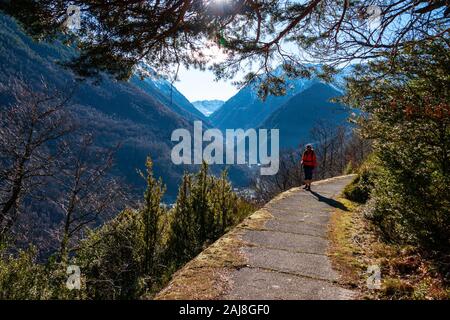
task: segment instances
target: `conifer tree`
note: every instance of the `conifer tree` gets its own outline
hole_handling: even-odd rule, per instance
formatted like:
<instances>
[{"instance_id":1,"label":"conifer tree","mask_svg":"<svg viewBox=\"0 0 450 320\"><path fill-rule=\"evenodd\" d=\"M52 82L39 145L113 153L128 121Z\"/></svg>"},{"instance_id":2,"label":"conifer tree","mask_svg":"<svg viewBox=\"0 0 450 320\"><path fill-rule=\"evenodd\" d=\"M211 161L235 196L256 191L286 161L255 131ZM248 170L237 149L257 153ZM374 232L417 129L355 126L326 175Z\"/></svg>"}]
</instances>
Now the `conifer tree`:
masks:
<instances>
[{"instance_id":1,"label":"conifer tree","mask_svg":"<svg viewBox=\"0 0 450 320\"><path fill-rule=\"evenodd\" d=\"M220 179L217 180L218 193L219 197L218 207L220 210L220 232L224 233L228 227L234 223L233 219L236 206L238 200L236 194L233 192L232 187L227 177L227 171L223 171Z\"/></svg>"},{"instance_id":2,"label":"conifer tree","mask_svg":"<svg viewBox=\"0 0 450 320\"><path fill-rule=\"evenodd\" d=\"M161 179L157 180L153 174L153 163L149 156L146 163L146 170L147 174L146 178L147 184L147 188L144 194L144 203L142 208L140 211L142 222L143 248L143 271L145 276L153 277L159 274L159 265L163 247L166 217L166 211L161 205L161 200L165 191L165 187L163 184Z\"/></svg>"},{"instance_id":3,"label":"conifer tree","mask_svg":"<svg viewBox=\"0 0 450 320\"><path fill-rule=\"evenodd\" d=\"M180 186L173 214L171 226L171 235L168 252L170 255L169 259L173 261L177 266L182 264L189 260L193 256L198 253L200 247L197 238L199 228L198 221L192 206L192 200L190 196L191 180L191 175L185 174L181 185Z\"/></svg>"},{"instance_id":4,"label":"conifer tree","mask_svg":"<svg viewBox=\"0 0 450 320\"><path fill-rule=\"evenodd\" d=\"M261 95L272 94L283 94L287 88L287 83L273 71L273 65L282 61L284 70L291 77L311 75L310 63L320 61L329 65L321 68L327 79L333 72L333 66L379 57L384 53L393 54L408 44L448 37L450 21L450 4L448 0L400 0L396 1L374 0L359 0L257 1L253 0L199 1L186 0L172 1L149 0L143 1L128 0L114 1L70 0L10 1L0 1L0 9L16 18L28 33L39 39L49 38L64 32L71 34L69 21L73 12L67 12L74 4L79 10L80 26L76 28L73 36L68 36L66 41L75 40L81 51L69 65L81 76L98 75L105 71L114 75L119 79L129 79L143 62L160 71L183 65L205 68L214 55L206 54L204 49L216 44L223 50L228 58L212 65L218 78L232 78L241 71L252 69L258 71L248 73L241 84L260 79L263 72L267 75L259 91Z\"/></svg>"},{"instance_id":5,"label":"conifer tree","mask_svg":"<svg viewBox=\"0 0 450 320\"><path fill-rule=\"evenodd\" d=\"M412 244L418 244L436 251L448 252L450 247L450 104L450 45L448 41L430 41L421 45L411 45L401 50L395 58L388 56L381 60L357 68L354 77L349 79L345 102L352 106L358 107L366 114L360 117L361 132L365 138L373 139L373 148L379 166L373 184L365 214L373 220L387 240Z\"/></svg>"},{"instance_id":6,"label":"conifer tree","mask_svg":"<svg viewBox=\"0 0 450 320\"><path fill-rule=\"evenodd\" d=\"M193 210L196 215L199 228L198 233L198 239L199 243L203 244L208 238L209 229L210 221L210 211L208 198L209 194L208 179L209 181L208 172L208 166L204 161L199 172L195 175L193 181L191 194L192 200L192 206Z\"/></svg>"}]
</instances>

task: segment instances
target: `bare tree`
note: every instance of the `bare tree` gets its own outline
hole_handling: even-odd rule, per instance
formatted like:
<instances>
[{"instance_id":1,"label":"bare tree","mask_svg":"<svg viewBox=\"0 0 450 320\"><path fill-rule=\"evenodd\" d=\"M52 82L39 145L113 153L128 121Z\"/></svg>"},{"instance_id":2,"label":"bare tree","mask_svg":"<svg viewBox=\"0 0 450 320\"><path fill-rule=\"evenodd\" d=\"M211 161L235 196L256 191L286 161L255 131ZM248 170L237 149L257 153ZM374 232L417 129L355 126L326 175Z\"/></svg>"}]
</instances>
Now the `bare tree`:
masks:
<instances>
[{"instance_id":1,"label":"bare tree","mask_svg":"<svg viewBox=\"0 0 450 320\"><path fill-rule=\"evenodd\" d=\"M330 166L331 158L330 160L332 144L333 128L330 124L322 121L318 121L312 129L311 132L312 139L315 141L315 151L318 158L319 168L320 166L320 172L316 172L316 176L322 179L325 178L327 170Z\"/></svg>"},{"instance_id":2,"label":"bare tree","mask_svg":"<svg viewBox=\"0 0 450 320\"><path fill-rule=\"evenodd\" d=\"M113 162L114 155L119 145L111 149L104 149L95 146L93 137L89 134L77 136L63 146L65 159L60 168L60 172L55 176L59 191L57 195L53 200L61 210L63 217L62 225L58 233L60 245L59 253L62 261L66 262L70 253L76 245L84 230L105 221L118 211L127 205L126 194L122 185L110 175Z\"/></svg>"},{"instance_id":3,"label":"bare tree","mask_svg":"<svg viewBox=\"0 0 450 320\"><path fill-rule=\"evenodd\" d=\"M333 124L323 121L318 121L311 131L311 136L315 144L315 149L318 159L318 167L316 172L316 176L321 179L342 174L347 164L345 153L345 145L351 133L347 127L341 126L334 126Z\"/></svg>"},{"instance_id":4,"label":"bare tree","mask_svg":"<svg viewBox=\"0 0 450 320\"><path fill-rule=\"evenodd\" d=\"M59 158L57 145L62 138L74 130L74 125L70 122L70 117L65 107L68 102L68 97L49 89L45 83L41 84L43 89L39 92L33 91L30 87L20 80L13 80L7 88L2 86L1 90L12 93L12 104L8 106L3 106L0 112L0 239L4 237L11 229L21 213L21 202L24 197L31 196L45 183L45 179L55 173L56 164Z\"/></svg>"},{"instance_id":5,"label":"bare tree","mask_svg":"<svg viewBox=\"0 0 450 320\"><path fill-rule=\"evenodd\" d=\"M255 190L257 201L266 202L272 199L277 194L293 187L301 185L303 182L303 177L300 164L301 152L301 146L299 151L299 149L284 150L280 155L278 173L272 176L260 176L254 179L252 183L253 187Z\"/></svg>"},{"instance_id":6,"label":"bare tree","mask_svg":"<svg viewBox=\"0 0 450 320\"><path fill-rule=\"evenodd\" d=\"M3 106L0 112L0 241L10 237L19 243L35 242L34 235L24 237L18 233L28 229L33 225L39 229L36 235L47 234L44 251L53 251L58 245L61 259L65 261L85 230L102 222L128 204L124 185L112 178L113 157L119 145L110 149L100 148L94 141L93 137L78 125L70 111L69 98L58 90L50 89L44 81L32 88L20 80L13 80L10 84L1 87L5 102L10 98L11 104ZM51 213L45 218L40 216L40 211Z\"/></svg>"},{"instance_id":7,"label":"bare tree","mask_svg":"<svg viewBox=\"0 0 450 320\"><path fill-rule=\"evenodd\" d=\"M347 142L345 146L345 152L346 162L351 164L352 168L357 168L367 157L372 151L372 140L362 137L359 129L354 129L353 133L350 138Z\"/></svg>"}]
</instances>

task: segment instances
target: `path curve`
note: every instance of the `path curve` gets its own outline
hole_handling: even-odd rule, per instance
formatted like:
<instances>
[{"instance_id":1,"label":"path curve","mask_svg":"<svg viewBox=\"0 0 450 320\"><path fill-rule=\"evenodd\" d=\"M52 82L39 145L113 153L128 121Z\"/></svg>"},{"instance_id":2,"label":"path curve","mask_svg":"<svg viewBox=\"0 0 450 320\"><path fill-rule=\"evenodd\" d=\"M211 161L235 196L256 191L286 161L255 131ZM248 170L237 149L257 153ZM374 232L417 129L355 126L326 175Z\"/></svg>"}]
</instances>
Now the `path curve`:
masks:
<instances>
[{"instance_id":1,"label":"path curve","mask_svg":"<svg viewBox=\"0 0 450 320\"><path fill-rule=\"evenodd\" d=\"M212 245L175 274L168 286L157 295L156 299L302 299L309 300L332 299L351 299L355 296L353 292L338 285L339 276L333 269L327 254L328 244L327 236L329 220L333 211L337 208L346 209L343 205L335 199L354 176L348 175L320 181L313 184L311 193L296 187L281 194L274 199Z\"/></svg>"}]
</instances>

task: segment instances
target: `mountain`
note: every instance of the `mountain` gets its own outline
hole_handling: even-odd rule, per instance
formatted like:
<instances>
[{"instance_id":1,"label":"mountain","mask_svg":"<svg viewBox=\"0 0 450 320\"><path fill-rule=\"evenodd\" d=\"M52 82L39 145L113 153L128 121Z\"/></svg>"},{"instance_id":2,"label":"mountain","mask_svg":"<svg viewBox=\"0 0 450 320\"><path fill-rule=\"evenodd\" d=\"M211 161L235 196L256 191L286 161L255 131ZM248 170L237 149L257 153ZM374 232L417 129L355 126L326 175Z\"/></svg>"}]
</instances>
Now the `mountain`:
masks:
<instances>
[{"instance_id":1,"label":"mountain","mask_svg":"<svg viewBox=\"0 0 450 320\"><path fill-rule=\"evenodd\" d=\"M317 81L313 79L287 79L288 89L285 96L268 96L266 100L262 101L257 94L256 84L248 85L243 88L235 95L223 104L223 106L212 114L209 118L212 124L220 129L235 128L255 128L262 124L266 118L294 95L307 88Z\"/></svg>"},{"instance_id":2,"label":"mountain","mask_svg":"<svg viewBox=\"0 0 450 320\"><path fill-rule=\"evenodd\" d=\"M222 107L225 102L221 100L203 100L199 101L195 101L191 104L203 114L206 116L209 116L221 107Z\"/></svg>"},{"instance_id":3,"label":"mountain","mask_svg":"<svg viewBox=\"0 0 450 320\"><path fill-rule=\"evenodd\" d=\"M190 104L188 100L174 89L170 100L171 84L162 79L151 77L142 82L136 75L128 82L117 81L104 75L99 79L77 79L71 71L62 67L59 62L68 61L77 54L76 50L58 41L37 43L24 33L14 20L0 13L0 109L14 103L13 80L18 79L24 82L36 92L43 90L43 82L53 91L66 92L71 101L65 106L71 114L74 122L79 126L79 132L92 134L94 141L94 148L111 148L120 143L120 147L115 154L114 165L110 174L119 181L121 189L128 190L131 199L141 199L147 183L137 171L145 172L145 164L147 156L151 155L155 177L161 177L167 188L163 201L170 204L175 201L182 174L198 170L198 165L175 165L171 160L171 152L174 144L171 140L172 131L182 128L193 132L193 120L207 118ZM26 208L26 239L42 249L39 258L45 257L58 247L59 243L49 230L56 230L64 217L60 208L47 201L31 201ZM235 187L248 185L248 177L243 166L230 166L228 173ZM40 190L57 197L61 191L49 185ZM211 170L217 175L225 166L212 166Z\"/></svg>"},{"instance_id":4,"label":"mountain","mask_svg":"<svg viewBox=\"0 0 450 320\"><path fill-rule=\"evenodd\" d=\"M170 139L172 131L178 128L192 129L192 120L204 117L178 91L174 91L173 105L168 104L167 83L150 79L141 82L136 76L129 82L119 82L104 76L98 84L91 81L77 81L73 74L59 65L58 61L66 61L75 55L76 51L58 41L50 43L43 42L37 43L25 34L13 19L0 14L0 83L7 86L12 78L19 77L38 90L42 79L52 87L61 91L73 91L71 102L72 113L76 115L76 121L93 134L99 146L112 146L119 142L123 143L116 157L117 163L114 174L121 178L127 183L136 188L136 194L141 195L145 182L137 173L137 169L144 169L145 160L148 154L154 159L155 175L163 177L168 188L167 197L172 200L176 194L180 177L186 168L173 165L170 159L172 143ZM11 101L11 96L0 95L0 107Z\"/></svg>"},{"instance_id":5,"label":"mountain","mask_svg":"<svg viewBox=\"0 0 450 320\"><path fill-rule=\"evenodd\" d=\"M207 118L200 112L169 82L153 73L142 81L138 76L134 76L128 82L118 81L104 75L99 81L86 79L81 81L69 70L61 66L61 62L68 61L77 54L75 49L64 44L60 41L46 42L36 42L26 35L13 19L0 13L0 83L5 86L14 78L20 78L37 90L40 90L42 80L56 90L71 92L71 111L76 117L76 121L86 130L93 133L97 146L110 147L120 142L121 146L116 155L114 173L119 178L132 187L135 195L141 196L145 183L136 170L144 170L146 158L149 154L153 159L155 175L161 177L167 186L165 201L170 202L175 200L181 178L185 171L197 170L195 165L174 165L171 160L171 148L177 143L171 141L171 135L174 130L183 128L193 132L193 120L203 120L204 130L209 126ZM247 176L239 166L231 166L228 171L230 178L237 187L248 184ZM12 102L12 94L0 94L0 108ZM225 167L217 165L210 168L215 174Z\"/></svg>"},{"instance_id":6,"label":"mountain","mask_svg":"<svg viewBox=\"0 0 450 320\"><path fill-rule=\"evenodd\" d=\"M158 75L155 71L148 67L147 68L150 76L142 80L134 76L131 80L132 83L143 90L148 94L158 99L162 103L176 113L191 121L200 120L207 122L205 115L201 112L183 95L168 81L161 76Z\"/></svg>"},{"instance_id":7,"label":"mountain","mask_svg":"<svg viewBox=\"0 0 450 320\"><path fill-rule=\"evenodd\" d=\"M334 126L345 125L350 112L349 108L337 103L330 102L330 100L343 94L330 85L322 83L315 83L305 90L293 96L275 111L262 123L261 128L278 128L280 131L280 148L296 147L301 143L312 142L311 129L321 120Z\"/></svg>"}]
</instances>

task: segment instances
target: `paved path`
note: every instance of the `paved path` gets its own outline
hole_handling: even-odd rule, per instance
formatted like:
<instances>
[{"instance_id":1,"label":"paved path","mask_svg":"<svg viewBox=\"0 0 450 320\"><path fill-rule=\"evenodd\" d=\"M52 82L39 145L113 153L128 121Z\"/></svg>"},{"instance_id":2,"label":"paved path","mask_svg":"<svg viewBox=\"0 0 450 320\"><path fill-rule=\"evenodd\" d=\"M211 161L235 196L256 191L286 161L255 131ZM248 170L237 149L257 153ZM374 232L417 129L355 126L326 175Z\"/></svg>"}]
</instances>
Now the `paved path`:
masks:
<instances>
[{"instance_id":1,"label":"paved path","mask_svg":"<svg viewBox=\"0 0 450 320\"><path fill-rule=\"evenodd\" d=\"M241 236L248 246L241 249L247 260L247 266L231 273L231 289L223 298L234 299L348 299L352 297L352 292L338 286L335 282L338 276L331 266L327 253L328 242L326 238L330 216L333 209L343 207L339 202L333 200L351 180L351 175L313 185L311 193L298 188L292 190L281 199L273 203L269 203L266 208L273 217L266 222L262 230L246 230Z\"/></svg>"},{"instance_id":2,"label":"paved path","mask_svg":"<svg viewBox=\"0 0 450 320\"><path fill-rule=\"evenodd\" d=\"M328 242L327 237L329 219L333 210L344 206L334 199L351 180L353 176L343 176L313 183L312 193L296 187L282 194L251 216L236 228L198 256L176 275L171 283L157 298L164 299L312 299L352 299L353 292L337 285L338 274L332 269L327 253ZM223 259L223 251L230 253ZM202 275L201 270L209 270ZM231 252L238 252L234 256Z\"/></svg>"}]
</instances>

